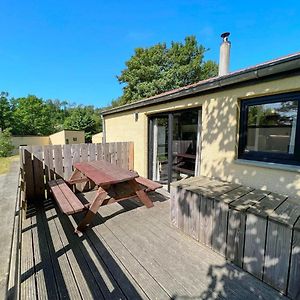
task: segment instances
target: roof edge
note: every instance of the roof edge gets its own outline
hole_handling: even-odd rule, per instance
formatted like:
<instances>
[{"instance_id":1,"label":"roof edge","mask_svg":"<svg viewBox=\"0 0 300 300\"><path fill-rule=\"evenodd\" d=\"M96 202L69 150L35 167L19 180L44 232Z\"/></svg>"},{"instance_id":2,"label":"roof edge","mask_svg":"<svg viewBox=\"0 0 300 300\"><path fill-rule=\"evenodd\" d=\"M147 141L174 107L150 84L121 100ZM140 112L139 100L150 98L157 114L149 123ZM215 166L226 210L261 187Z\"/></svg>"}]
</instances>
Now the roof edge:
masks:
<instances>
[{"instance_id":1,"label":"roof edge","mask_svg":"<svg viewBox=\"0 0 300 300\"><path fill-rule=\"evenodd\" d=\"M185 96L191 96L200 92L208 91L228 86L242 82L274 75L293 70L300 69L300 52L260 64L233 72L222 76L218 76L176 89L172 90L147 98L135 102L111 109L105 110L100 114L104 116L139 108L153 104L157 104L171 100L176 100L177 98L181 98Z\"/></svg>"}]
</instances>

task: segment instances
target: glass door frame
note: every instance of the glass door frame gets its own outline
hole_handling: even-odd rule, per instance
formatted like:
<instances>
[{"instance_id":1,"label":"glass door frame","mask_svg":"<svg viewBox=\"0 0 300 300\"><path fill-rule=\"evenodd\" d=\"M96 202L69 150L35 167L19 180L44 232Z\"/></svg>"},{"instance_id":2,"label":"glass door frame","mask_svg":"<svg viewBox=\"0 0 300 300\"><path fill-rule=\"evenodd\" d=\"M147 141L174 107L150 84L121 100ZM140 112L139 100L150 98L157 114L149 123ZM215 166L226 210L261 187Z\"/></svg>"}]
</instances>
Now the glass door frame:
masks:
<instances>
[{"instance_id":1,"label":"glass door frame","mask_svg":"<svg viewBox=\"0 0 300 300\"><path fill-rule=\"evenodd\" d=\"M164 117L168 117L168 176L168 191L170 191L170 186L172 175L173 149L172 150L173 139L173 132L173 127L174 113L180 113L185 112L196 109L198 112L197 135L197 139L196 143L197 147L196 156L195 172L194 175L200 175L200 165L201 143L202 117L202 110L201 106L196 108L192 108L188 109L171 111L150 115L148 115L148 164L147 168L148 172L148 178L152 179L153 166L152 161L153 163L153 130L154 118Z\"/></svg>"}]
</instances>

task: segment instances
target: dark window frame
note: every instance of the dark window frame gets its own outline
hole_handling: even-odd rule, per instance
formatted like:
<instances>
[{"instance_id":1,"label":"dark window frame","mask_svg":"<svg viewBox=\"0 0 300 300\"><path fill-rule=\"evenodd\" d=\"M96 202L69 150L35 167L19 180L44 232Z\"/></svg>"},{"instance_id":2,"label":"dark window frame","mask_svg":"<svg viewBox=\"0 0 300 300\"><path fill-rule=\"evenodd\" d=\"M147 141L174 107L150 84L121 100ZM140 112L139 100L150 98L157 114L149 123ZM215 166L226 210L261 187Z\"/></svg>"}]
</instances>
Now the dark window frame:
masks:
<instances>
[{"instance_id":1,"label":"dark window frame","mask_svg":"<svg viewBox=\"0 0 300 300\"><path fill-rule=\"evenodd\" d=\"M269 162L276 163L294 165L300 165L300 92L295 92L291 93L279 94L268 96L260 97L247 100L241 100L240 107L240 118L239 139L238 158L241 159ZM296 126L295 143L294 154L282 153L274 153L262 151L245 151L247 144L248 110L249 106L259 105L273 103L282 102L286 102L289 101L297 101L298 105Z\"/></svg>"}]
</instances>

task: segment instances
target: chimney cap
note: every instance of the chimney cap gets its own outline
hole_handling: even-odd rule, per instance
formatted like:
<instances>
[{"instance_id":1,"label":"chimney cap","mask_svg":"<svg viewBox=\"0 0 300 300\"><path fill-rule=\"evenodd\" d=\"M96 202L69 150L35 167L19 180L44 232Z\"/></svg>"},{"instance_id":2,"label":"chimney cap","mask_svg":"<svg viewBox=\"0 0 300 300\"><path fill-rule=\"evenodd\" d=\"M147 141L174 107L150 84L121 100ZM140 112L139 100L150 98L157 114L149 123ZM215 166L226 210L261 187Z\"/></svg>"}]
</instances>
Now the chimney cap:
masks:
<instances>
[{"instance_id":1,"label":"chimney cap","mask_svg":"<svg viewBox=\"0 0 300 300\"><path fill-rule=\"evenodd\" d=\"M221 34L221 36L224 40L228 40L227 39L230 34L230 32L225 32Z\"/></svg>"}]
</instances>

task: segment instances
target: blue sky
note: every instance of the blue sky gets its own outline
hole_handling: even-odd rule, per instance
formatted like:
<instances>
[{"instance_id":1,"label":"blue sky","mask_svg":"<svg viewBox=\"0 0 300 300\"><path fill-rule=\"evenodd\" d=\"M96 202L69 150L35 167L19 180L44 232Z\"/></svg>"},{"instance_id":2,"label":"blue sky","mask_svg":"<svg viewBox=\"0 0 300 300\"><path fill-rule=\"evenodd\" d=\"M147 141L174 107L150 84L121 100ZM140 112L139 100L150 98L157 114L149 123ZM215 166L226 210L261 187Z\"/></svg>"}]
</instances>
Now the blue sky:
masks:
<instances>
[{"instance_id":1,"label":"blue sky","mask_svg":"<svg viewBox=\"0 0 300 300\"><path fill-rule=\"evenodd\" d=\"M125 61L129 59L136 47L147 47L160 42L183 41L186 35L195 35L199 43L210 49L204 58L218 61L220 41L220 34L225 31L230 31L232 45L230 70L232 71L296 52L300 51L300 1L190 1L186 0L158 1L121 1L37 0L16 1L0 0L0 91L7 91L12 96L16 97L34 94L45 99L55 99L66 100L72 103L103 107L122 94L122 88L116 78L125 66Z\"/></svg>"}]
</instances>

